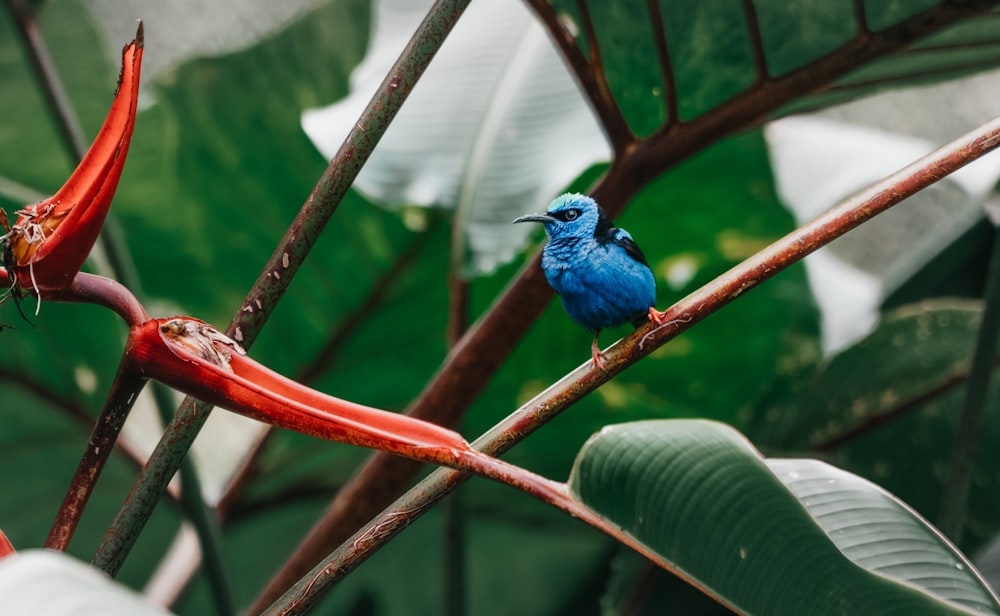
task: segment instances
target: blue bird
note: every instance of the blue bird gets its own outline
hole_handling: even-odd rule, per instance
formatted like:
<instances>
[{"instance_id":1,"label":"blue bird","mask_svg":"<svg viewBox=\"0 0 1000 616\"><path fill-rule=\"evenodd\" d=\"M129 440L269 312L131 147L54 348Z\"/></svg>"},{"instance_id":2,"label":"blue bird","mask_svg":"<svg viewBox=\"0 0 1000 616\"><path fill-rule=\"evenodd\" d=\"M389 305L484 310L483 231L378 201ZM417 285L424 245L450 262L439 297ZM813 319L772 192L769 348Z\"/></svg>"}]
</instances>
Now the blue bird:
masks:
<instances>
[{"instance_id":1,"label":"blue bird","mask_svg":"<svg viewBox=\"0 0 1000 616\"><path fill-rule=\"evenodd\" d=\"M567 193L556 198L545 213L522 216L512 222L542 222L550 239L542 254L542 268L550 285L560 296L566 312L577 322L593 332L592 358L596 367L604 369L598 342L601 329L631 322L636 328L647 320L662 323L662 314L655 309L656 290L654 276L642 252L627 231L614 227L610 219L594 199L581 194Z\"/></svg>"}]
</instances>

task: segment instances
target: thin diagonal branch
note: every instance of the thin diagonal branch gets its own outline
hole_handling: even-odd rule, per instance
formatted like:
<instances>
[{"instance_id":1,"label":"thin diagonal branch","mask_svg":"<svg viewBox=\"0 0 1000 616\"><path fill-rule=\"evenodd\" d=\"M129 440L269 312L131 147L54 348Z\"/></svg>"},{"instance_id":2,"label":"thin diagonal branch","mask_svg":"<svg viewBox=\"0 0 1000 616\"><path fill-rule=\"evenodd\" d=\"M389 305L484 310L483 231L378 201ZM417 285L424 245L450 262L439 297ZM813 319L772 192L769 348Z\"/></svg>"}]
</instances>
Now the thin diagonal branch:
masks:
<instances>
[{"instance_id":1,"label":"thin diagonal branch","mask_svg":"<svg viewBox=\"0 0 1000 616\"><path fill-rule=\"evenodd\" d=\"M430 239L433 230L443 219L435 218L430 227L419 234L374 285L362 303L355 308L341 321L312 361L296 375L296 380L304 384L310 384L328 370L342 346L356 330L365 317L382 305L388 292L403 274L409 270ZM268 431L260 437L256 445L246 457L248 462L238 471L221 498L218 508L221 514L234 502L241 488L256 470L252 462L255 452L261 450L272 431Z\"/></svg>"},{"instance_id":2,"label":"thin diagonal branch","mask_svg":"<svg viewBox=\"0 0 1000 616\"><path fill-rule=\"evenodd\" d=\"M421 23L326 169L259 276L225 333L247 348L251 346L325 226L337 208L372 151L468 4L470 0L438 0ZM211 408L188 397L180 407L165 432L94 557L94 563L109 572L117 571L134 544L163 491L210 414Z\"/></svg>"},{"instance_id":3,"label":"thin diagonal branch","mask_svg":"<svg viewBox=\"0 0 1000 616\"><path fill-rule=\"evenodd\" d=\"M219 616L234 615L238 613L233 585L223 556L220 519L217 511L206 503L203 497L202 485L192 458L184 458L179 471L181 482L181 501L187 517L196 531L204 573L208 581L216 611ZM154 382L151 389L162 423L167 424L171 418L169 409L174 405L170 388L161 383Z\"/></svg>"},{"instance_id":4,"label":"thin diagonal branch","mask_svg":"<svg viewBox=\"0 0 1000 616\"><path fill-rule=\"evenodd\" d=\"M368 315L382 304L388 292L399 278L409 270L430 239L433 231L444 219L439 217L434 217L430 226L418 235L373 286L363 301L343 318L311 362L296 376L296 380L304 384L311 384L331 367L343 345ZM228 511L237 499L244 485L251 480L259 469L254 462L258 452L262 451L268 438L275 432L269 428L258 436L257 440L243 455L244 462L241 468L234 473L215 509L220 519L228 520ZM170 589L160 596L178 597L195 572L196 565L192 565L189 569L172 577ZM299 487L290 491L299 494L303 488ZM163 599L168 605L173 601Z\"/></svg>"},{"instance_id":5,"label":"thin diagonal branch","mask_svg":"<svg viewBox=\"0 0 1000 616\"><path fill-rule=\"evenodd\" d=\"M62 551L67 549L100 474L109 458L134 401L146 383L147 379L120 368L109 391L104 406L92 432L90 439L58 511L45 544L45 548Z\"/></svg>"},{"instance_id":6,"label":"thin diagonal branch","mask_svg":"<svg viewBox=\"0 0 1000 616\"><path fill-rule=\"evenodd\" d=\"M95 423L94 419L84 406L72 398L58 396L52 389L33 379L31 375L13 371L5 367L0 367L0 381L5 381L16 387L21 388L40 399L47 402L85 429L91 430ZM128 464L136 469L140 469L146 457L125 441L119 439L114 442L114 447L121 453L123 458ZM179 494L171 493L170 498L174 501L179 501Z\"/></svg>"},{"instance_id":7,"label":"thin diagonal branch","mask_svg":"<svg viewBox=\"0 0 1000 616\"><path fill-rule=\"evenodd\" d=\"M5 0L9 12L13 18L24 47L40 85L44 96L61 135L69 157L77 163L87 150L88 143L69 97L63 85L45 42L38 29L34 14L23 0Z\"/></svg>"},{"instance_id":8,"label":"thin diagonal branch","mask_svg":"<svg viewBox=\"0 0 1000 616\"><path fill-rule=\"evenodd\" d=\"M595 370L588 361L517 410L473 443L476 449L493 456L499 456L573 404L622 371L756 286L823 246L967 164L1000 146L1000 117L939 149L833 208L812 222L794 231L678 302L664 313L664 325L647 324L605 351L605 371ZM283 612L291 606L308 606L409 524L468 478L463 472L438 468L351 537L303 577L268 613L299 613L294 610Z\"/></svg>"}]
</instances>

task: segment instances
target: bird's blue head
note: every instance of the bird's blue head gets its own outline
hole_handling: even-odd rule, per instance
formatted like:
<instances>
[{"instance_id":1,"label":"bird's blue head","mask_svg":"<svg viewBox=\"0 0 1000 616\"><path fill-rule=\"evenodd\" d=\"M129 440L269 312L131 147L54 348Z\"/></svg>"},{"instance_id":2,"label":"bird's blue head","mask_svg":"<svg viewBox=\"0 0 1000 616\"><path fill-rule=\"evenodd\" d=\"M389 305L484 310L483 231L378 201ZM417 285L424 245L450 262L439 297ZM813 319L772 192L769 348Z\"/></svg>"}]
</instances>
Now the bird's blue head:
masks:
<instances>
[{"instance_id":1,"label":"bird's blue head","mask_svg":"<svg viewBox=\"0 0 1000 616\"><path fill-rule=\"evenodd\" d=\"M553 239L594 237L599 222L603 216L603 212L595 200L585 195L574 193L566 193L556 198L550 205L546 213L526 215L515 219L513 223L528 222L540 222L544 224L547 234Z\"/></svg>"}]
</instances>

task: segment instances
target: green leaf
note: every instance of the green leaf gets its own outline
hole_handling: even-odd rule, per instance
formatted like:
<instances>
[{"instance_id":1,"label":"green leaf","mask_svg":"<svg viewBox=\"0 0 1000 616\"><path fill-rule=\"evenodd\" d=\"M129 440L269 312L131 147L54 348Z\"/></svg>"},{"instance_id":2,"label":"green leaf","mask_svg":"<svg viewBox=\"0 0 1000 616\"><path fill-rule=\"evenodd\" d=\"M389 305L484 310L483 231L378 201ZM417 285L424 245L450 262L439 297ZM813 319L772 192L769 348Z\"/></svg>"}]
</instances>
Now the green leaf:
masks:
<instances>
[{"instance_id":1,"label":"green leaf","mask_svg":"<svg viewBox=\"0 0 1000 616\"><path fill-rule=\"evenodd\" d=\"M881 484L932 520L939 512L942 486L952 451L956 419L961 409L969 362L981 316L981 303L968 300L942 299L905 306L889 312L876 330L862 342L821 362L808 364L781 376L753 412L754 420L747 430L759 445L770 451L820 451L840 466ZM994 470L1000 462L997 448L984 447L979 451L961 547L971 553L1000 531L1000 495ZM983 432L983 442L993 442L1000 437L1000 379L993 378Z\"/></svg>"},{"instance_id":2,"label":"green leaf","mask_svg":"<svg viewBox=\"0 0 1000 616\"><path fill-rule=\"evenodd\" d=\"M697 2L658 2L659 15L651 14L642 3L587 2L608 84L635 134L648 137L668 119L670 87L658 48L663 45L668 51L676 92L678 117L685 121L708 113L734 97L756 87L761 70L776 78L820 60L859 35L854 7L861 6L871 30L884 30L924 11L949 3L924 0L917 2L874 0L860 3L801 0L791 3L778 0L756 0L744 3L712 0ZM1000 50L991 21L974 17L956 22L927 40L920 50L893 54L850 72L838 81L835 91L804 95L794 103L795 109L814 108L860 96L890 86L931 81L996 66L1000 58ZM587 53L591 51L586 38L586 22L575 0L548 0ZM763 57L764 66L756 65L757 54ZM755 48L755 33L759 36L760 48ZM753 17L746 8L753 7Z\"/></svg>"},{"instance_id":3,"label":"green leaf","mask_svg":"<svg viewBox=\"0 0 1000 616\"><path fill-rule=\"evenodd\" d=\"M966 372L981 314L979 303L968 300L943 299L906 306L888 313L873 333L849 349L818 362L811 362L779 377L758 404L748 431L760 445L768 448L798 451L808 448L827 449L873 422L888 419L894 411L904 410L911 404L940 395L960 382Z\"/></svg>"},{"instance_id":4,"label":"green leaf","mask_svg":"<svg viewBox=\"0 0 1000 616\"><path fill-rule=\"evenodd\" d=\"M922 588L939 597L971 607L978 612L997 612L1000 607L993 592L974 569L968 570L970 563L938 532L907 505L873 483L823 462L807 459L769 459L767 465L800 501L841 551L849 558L866 569Z\"/></svg>"},{"instance_id":5,"label":"green leaf","mask_svg":"<svg viewBox=\"0 0 1000 616\"><path fill-rule=\"evenodd\" d=\"M953 602L999 614L1000 605L965 558L910 509L874 485L819 462L807 460L765 461L741 435L723 424L703 420L641 421L609 427L593 437L579 455L570 484L581 500L647 545L678 571L737 611L759 614L814 614L969 613Z\"/></svg>"}]
</instances>

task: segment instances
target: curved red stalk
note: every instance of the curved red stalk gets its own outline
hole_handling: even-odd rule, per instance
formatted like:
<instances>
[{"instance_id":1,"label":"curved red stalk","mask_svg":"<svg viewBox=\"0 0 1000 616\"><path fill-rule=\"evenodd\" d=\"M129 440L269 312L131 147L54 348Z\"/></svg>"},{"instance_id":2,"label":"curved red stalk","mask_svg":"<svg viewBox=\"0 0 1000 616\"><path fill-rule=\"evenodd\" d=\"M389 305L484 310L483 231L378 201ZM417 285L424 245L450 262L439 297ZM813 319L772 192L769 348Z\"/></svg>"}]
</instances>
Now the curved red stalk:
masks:
<instances>
[{"instance_id":1,"label":"curved red stalk","mask_svg":"<svg viewBox=\"0 0 1000 616\"><path fill-rule=\"evenodd\" d=\"M122 54L122 67L116 92L111 108L94 142L70 177L55 195L39 203L25 207L13 227L20 230L11 239L18 283L24 289L52 290L68 286L85 261L99 234L121 175L134 127L143 45L143 27L140 21L135 40L124 47ZM45 239L37 237L39 229Z\"/></svg>"},{"instance_id":2,"label":"curved red stalk","mask_svg":"<svg viewBox=\"0 0 1000 616\"><path fill-rule=\"evenodd\" d=\"M126 357L143 376L156 379L196 398L272 425L330 440L382 450L415 459L450 466L462 465L461 461L475 452L458 433L432 423L350 402L318 392L273 371L247 357L239 346L212 327L197 319L180 317L169 319L152 319L131 330Z\"/></svg>"}]
</instances>

